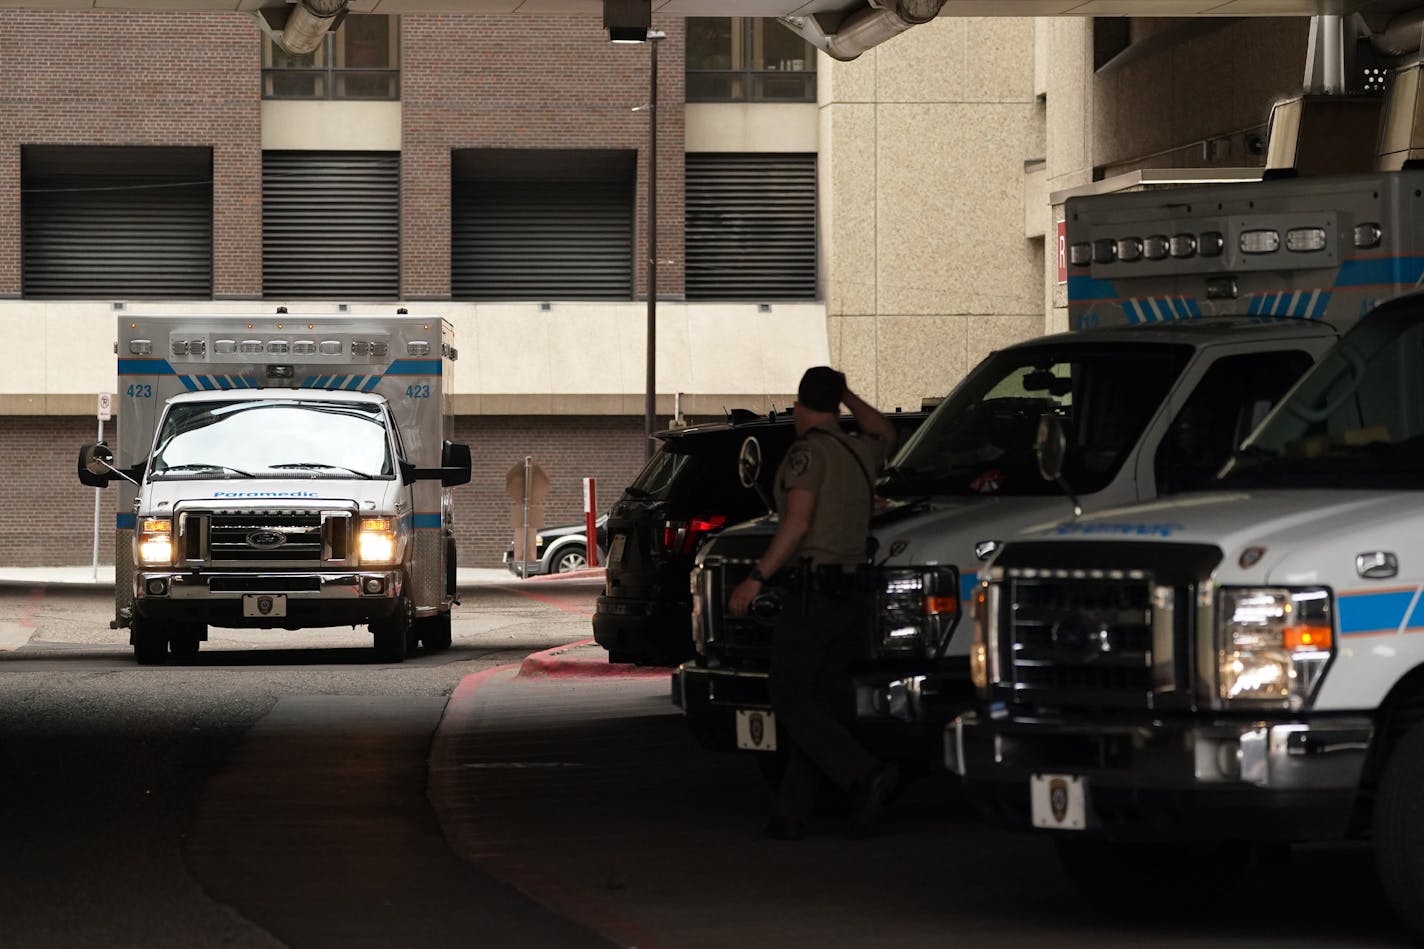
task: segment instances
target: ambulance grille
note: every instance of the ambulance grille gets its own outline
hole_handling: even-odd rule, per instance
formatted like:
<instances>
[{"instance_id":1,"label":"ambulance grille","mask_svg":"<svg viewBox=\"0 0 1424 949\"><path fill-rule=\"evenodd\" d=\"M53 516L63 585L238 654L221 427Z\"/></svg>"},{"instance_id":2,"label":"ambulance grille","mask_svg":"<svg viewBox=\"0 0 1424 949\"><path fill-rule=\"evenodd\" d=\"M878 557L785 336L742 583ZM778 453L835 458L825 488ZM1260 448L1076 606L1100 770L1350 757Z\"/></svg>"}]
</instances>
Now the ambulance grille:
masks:
<instances>
[{"instance_id":1,"label":"ambulance grille","mask_svg":"<svg viewBox=\"0 0 1424 949\"><path fill-rule=\"evenodd\" d=\"M350 542L350 515L344 512L253 510L249 511L220 511L188 515L184 518L183 541L186 560L212 564L261 564L294 565L346 561Z\"/></svg>"},{"instance_id":2,"label":"ambulance grille","mask_svg":"<svg viewBox=\"0 0 1424 949\"><path fill-rule=\"evenodd\" d=\"M1152 690L1152 652L1153 642L1151 588L1149 581L1046 579L1013 579L1009 601L1012 605L1007 658L1016 702L1055 705L1089 705L1111 707L1148 707Z\"/></svg>"}]
</instances>

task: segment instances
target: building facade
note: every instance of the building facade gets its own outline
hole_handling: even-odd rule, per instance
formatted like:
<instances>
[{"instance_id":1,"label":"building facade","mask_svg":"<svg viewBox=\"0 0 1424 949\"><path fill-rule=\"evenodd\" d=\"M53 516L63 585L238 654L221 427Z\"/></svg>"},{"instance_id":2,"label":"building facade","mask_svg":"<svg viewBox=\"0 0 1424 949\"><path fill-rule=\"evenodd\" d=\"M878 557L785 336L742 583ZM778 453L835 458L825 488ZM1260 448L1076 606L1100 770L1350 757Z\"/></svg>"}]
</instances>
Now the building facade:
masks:
<instances>
[{"instance_id":1,"label":"building facade","mask_svg":"<svg viewBox=\"0 0 1424 949\"><path fill-rule=\"evenodd\" d=\"M95 393L114 392L114 322L124 312L392 312L397 305L451 319L460 351L453 381L458 434L475 452L475 481L456 492L462 564L493 566L510 538L504 473L529 454L550 474L549 524L580 517L582 477L596 477L603 507L635 475L646 453L643 435L651 57L657 55L657 403L660 422L719 418L725 409L786 407L805 366L831 361L877 406L913 408L948 391L990 349L1065 325L1055 254L1053 194L1142 168L1261 165L1256 145L1272 100L1299 90L1307 20L1232 20L1195 28L1177 20L940 18L844 64L828 59L773 22L734 18L659 18L657 47L611 45L598 20L579 17L353 16L312 55L284 55L245 14L5 11L0 48L0 325L9 331L11 356L0 378L0 559L21 565L89 562L94 496L74 479L74 450L95 435ZM113 524L113 493L102 492L101 524ZM39 511L63 521L36 531Z\"/></svg>"}]
</instances>

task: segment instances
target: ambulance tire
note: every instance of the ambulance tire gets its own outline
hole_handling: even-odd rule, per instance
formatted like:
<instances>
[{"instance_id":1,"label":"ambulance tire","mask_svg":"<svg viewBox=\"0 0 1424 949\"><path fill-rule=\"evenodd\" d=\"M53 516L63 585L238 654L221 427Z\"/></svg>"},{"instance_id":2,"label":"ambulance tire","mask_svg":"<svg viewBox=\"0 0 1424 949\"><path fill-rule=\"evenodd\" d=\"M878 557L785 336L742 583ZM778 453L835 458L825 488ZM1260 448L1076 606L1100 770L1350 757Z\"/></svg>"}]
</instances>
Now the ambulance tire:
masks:
<instances>
[{"instance_id":1,"label":"ambulance tire","mask_svg":"<svg viewBox=\"0 0 1424 949\"><path fill-rule=\"evenodd\" d=\"M169 639L169 649L173 658L182 659L193 659L198 655L205 630L202 624L194 623L184 623L173 628Z\"/></svg>"},{"instance_id":2,"label":"ambulance tire","mask_svg":"<svg viewBox=\"0 0 1424 949\"><path fill-rule=\"evenodd\" d=\"M163 624L135 616L130 620L130 636L136 660L139 665L164 665L168 657L168 630Z\"/></svg>"},{"instance_id":3,"label":"ambulance tire","mask_svg":"<svg viewBox=\"0 0 1424 949\"><path fill-rule=\"evenodd\" d=\"M404 661L408 654L414 624L413 605L407 597L402 596L397 600L394 611L391 616L369 625L374 638L374 647L378 660L382 662L398 663Z\"/></svg>"},{"instance_id":4,"label":"ambulance tire","mask_svg":"<svg viewBox=\"0 0 1424 949\"><path fill-rule=\"evenodd\" d=\"M1424 939L1424 906L1418 897L1424 890L1424 799L1419 792L1424 776L1424 722L1413 726L1391 752L1381 777L1374 807L1373 846L1377 872L1386 896L1398 916L1415 937Z\"/></svg>"},{"instance_id":5,"label":"ambulance tire","mask_svg":"<svg viewBox=\"0 0 1424 949\"><path fill-rule=\"evenodd\" d=\"M451 615L448 611L432 617L422 618L417 621L420 640L426 650L430 652L442 651L449 648L452 642L452 628Z\"/></svg>"}]
</instances>

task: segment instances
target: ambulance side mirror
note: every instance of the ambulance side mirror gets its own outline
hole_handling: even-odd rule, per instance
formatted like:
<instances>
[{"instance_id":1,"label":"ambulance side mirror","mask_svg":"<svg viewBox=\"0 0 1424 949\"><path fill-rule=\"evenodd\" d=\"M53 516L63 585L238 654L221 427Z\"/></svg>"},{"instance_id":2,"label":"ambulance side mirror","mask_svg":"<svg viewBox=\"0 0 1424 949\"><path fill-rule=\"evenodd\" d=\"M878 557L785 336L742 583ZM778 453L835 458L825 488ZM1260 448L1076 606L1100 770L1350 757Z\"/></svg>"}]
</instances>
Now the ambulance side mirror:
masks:
<instances>
[{"instance_id":1,"label":"ambulance side mirror","mask_svg":"<svg viewBox=\"0 0 1424 949\"><path fill-rule=\"evenodd\" d=\"M472 477L472 459L470 449L467 444L454 443L446 441L442 448L442 469L441 480L442 486L451 487L468 483Z\"/></svg>"},{"instance_id":2,"label":"ambulance side mirror","mask_svg":"<svg viewBox=\"0 0 1424 949\"><path fill-rule=\"evenodd\" d=\"M83 445L80 449L77 462L77 474L81 483L87 486L98 488L106 488L114 477L113 470L113 453L103 442Z\"/></svg>"},{"instance_id":3,"label":"ambulance side mirror","mask_svg":"<svg viewBox=\"0 0 1424 949\"><path fill-rule=\"evenodd\" d=\"M472 466L471 455L468 445L446 442L442 446L441 466L437 468L419 468L412 464L402 461L399 466L403 480L409 482L424 480L439 480L444 487L452 487L468 483L472 476Z\"/></svg>"}]
</instances>

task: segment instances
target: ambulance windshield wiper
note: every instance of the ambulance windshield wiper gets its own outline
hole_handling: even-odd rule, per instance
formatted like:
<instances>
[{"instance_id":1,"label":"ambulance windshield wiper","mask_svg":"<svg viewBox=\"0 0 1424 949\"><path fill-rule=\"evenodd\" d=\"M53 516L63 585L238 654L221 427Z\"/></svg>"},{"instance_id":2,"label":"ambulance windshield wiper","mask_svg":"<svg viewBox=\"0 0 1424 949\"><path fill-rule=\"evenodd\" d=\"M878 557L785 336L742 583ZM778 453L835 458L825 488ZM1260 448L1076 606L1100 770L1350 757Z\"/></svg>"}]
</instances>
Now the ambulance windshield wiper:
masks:
<instances>
[{"instance_id":1,"label":"ambulance windshield wiper","mask_svg":"<svg viewBox=\"0 0 1424 949\"><path fill-rule=\"evenodd\" d=\"M281 469L310 469L340 471L345 472L360 479L371 480L374 476L370 474L341 466L312 462L304 463L288 463L269 465L270 469L276 470Z\"/></svg>"},{"instance_id":2,"label":"ambulance windshield wiper","mask_svg":"<svg viewBox=\"0 0 1424 949\"><path fill-rule=\"evenodd\" d=\"M168 466L154 473L162 475L166 475L173 472L183 471L218 470L249 478L256 477L250 473L226 465L214 463L187 463Z\"/></svg>"}]
</instances>

